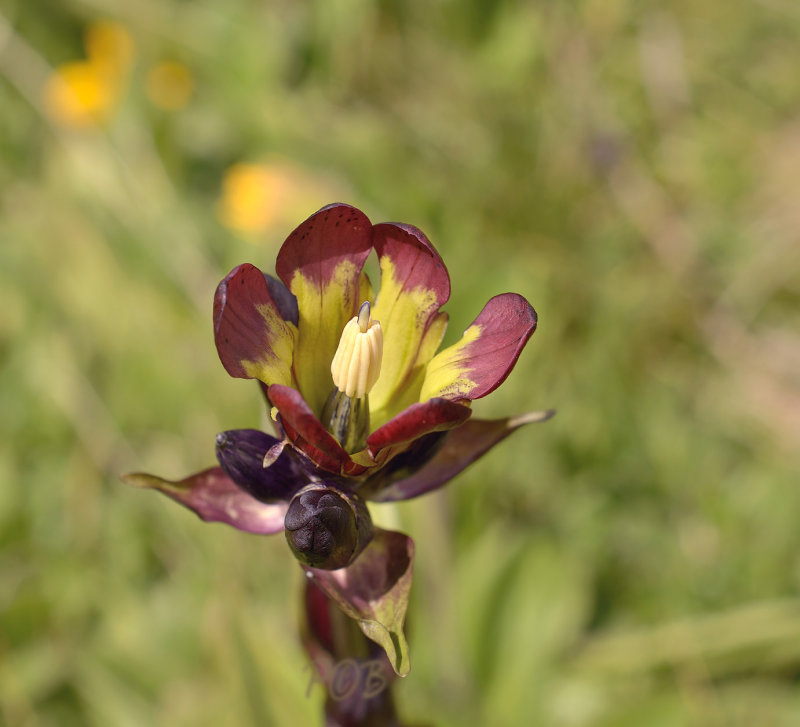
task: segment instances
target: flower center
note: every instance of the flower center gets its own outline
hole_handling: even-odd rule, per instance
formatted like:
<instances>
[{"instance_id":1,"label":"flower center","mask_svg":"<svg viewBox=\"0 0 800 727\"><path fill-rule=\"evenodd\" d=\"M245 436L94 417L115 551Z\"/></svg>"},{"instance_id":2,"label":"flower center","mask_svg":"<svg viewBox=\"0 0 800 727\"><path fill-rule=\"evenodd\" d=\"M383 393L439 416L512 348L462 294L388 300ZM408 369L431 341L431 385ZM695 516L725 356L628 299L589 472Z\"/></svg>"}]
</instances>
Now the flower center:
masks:
<instances>
[{"instance_id":1,"label":"flower center","mask_svg":"<svg viewBox=\"0 0 800 727\"><path fill-rule=\"evenodd\" d=\"M383 348L383 338L380 322L371 318L369 302L364 302L360 307L358 315L353 317L344 327L337 350L332 360L331 369L334 384L337 389L351 398L362 398L366 396L377 381L381 367Z\"/></svg>"},{"instance_id":2,"label":"flower center","mask_svg":"<svg viewBox=\"0 0 800 727\"><path fill-rule=\"evenodd\" d=\"M363 448L369 431L369 415L368 394L376 382L380 373L383 349L383 338L380 323L370 317L370 303L364 302L360 307L358 315L353 317L344 327L337 350L330 365L334 386L322 412L322 420L328 430L348 453L353 453Z\"/></svg>"}]
</instances>

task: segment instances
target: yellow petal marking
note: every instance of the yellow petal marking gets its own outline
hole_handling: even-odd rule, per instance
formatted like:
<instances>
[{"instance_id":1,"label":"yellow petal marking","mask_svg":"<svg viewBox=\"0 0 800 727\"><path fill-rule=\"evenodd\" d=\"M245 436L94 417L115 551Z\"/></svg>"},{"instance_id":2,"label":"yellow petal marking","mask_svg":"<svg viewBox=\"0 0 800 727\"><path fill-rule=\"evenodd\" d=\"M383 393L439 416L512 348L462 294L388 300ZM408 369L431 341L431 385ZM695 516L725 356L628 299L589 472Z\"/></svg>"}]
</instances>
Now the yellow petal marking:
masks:
<instances>
[{"instance_id":1,"label":"yellow petal marking","mask_svg":"<svg viewBox=\"0 0 800 727\"><path fill-rule=\"evenodd\" d=\"M385 420L400 411L395 400L406 392L410 376L417 366L425 364L429 360L422 355L430 356L439 344L441 337L432 350L421 346L422 338L426 336L425 327L431 313L438 305L435 291L421 286L411 290L403 290L403 283L396 279L394 265L388 256L381 259L381 286L373 312L375 318L381 321L384 337L384 353L381 373L370 395L370 412L377 417L371 420L374 428L379 420Z\"/></svg>"},{"instance_id":2,"label":"yellow petal marking","mask_svg":"<svg viewBox=\"0 0 800 727\"><path fill-rule=\"evenodd\" d=\"M472 358L468 348L480 337L482 328L480 325L472 325L465 332L460 341L440 352L432 358L426 370L419 401L425 401L434 397L442 397L453 400L466 397L478 385L468 377L469 368L465 364L465 360Z\"/></svg>"},{"instance_id":3,"label":"yellow petal marking","mask_svg":"<svg viewBox=\"0 0 800 727\"><path fill-rule=\"evenodd\" d=\"M395 415L420 400L420 392L424 378L427 364L435 354L444 336L448 323L448 314L440 311L431 322L423 337L415 364L410 370L404 385L396 390L391 400L379 410L371 409L370 413L371 429L375 430Z\"/></svg>"},{"instance_id":4,"label":"yellow petal marking","mask_svg":"<svg viewBox=\"0 0 800 727\"><path fill-rule=\"evenodd\" d=\"M341 332L356 305L357 286L352 285L357 273L355 266L349 259L338 263L333 276L322 286L304 276L300 270L295 271L289 287L297 299L299 311L298 337L294 354L294 373L304 399L318 416L331 389L331 378L328 368L337 349Z\"/></svg>"},{"instance_id":5,"label":"yellow petal marking","mask_svg":"<svg viewBox=\"0 0 800 727\"><path fill-rule=\"evenodd\" d=\"M292 323L285 321L274 307L267 305L258 305L257 310L264 320L266 329L272 333L268 346L265 342L263 358L256 360L243 360L241 364L248 376L259 379L267 385L278 384L293 386L293 380L291 367L294 344L297 334L297 329Z\"/></svg>"}]
</instances>

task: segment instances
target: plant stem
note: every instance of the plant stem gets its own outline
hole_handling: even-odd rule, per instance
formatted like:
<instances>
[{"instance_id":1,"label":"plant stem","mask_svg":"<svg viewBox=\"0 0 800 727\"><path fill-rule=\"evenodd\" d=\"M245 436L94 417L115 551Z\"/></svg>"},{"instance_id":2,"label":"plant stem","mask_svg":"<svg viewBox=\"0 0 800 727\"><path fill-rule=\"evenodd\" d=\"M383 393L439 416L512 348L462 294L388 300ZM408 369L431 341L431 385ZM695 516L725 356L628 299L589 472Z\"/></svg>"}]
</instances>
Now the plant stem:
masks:
<instances>
[{"instance_id":1,"label":"plant stem","mask_svg":"<svg viewBox=\"0 0 800 727\"><path fill-rule=\"evenodd\" d=\"M403 727L397 718L392 690L395 675L382 649L363 634L357 623L348 616L312 582L307 581L305 597L305 622L303 626L303 641L327 693L325 704L325 727Z\"/></svg>"}]
</instances>

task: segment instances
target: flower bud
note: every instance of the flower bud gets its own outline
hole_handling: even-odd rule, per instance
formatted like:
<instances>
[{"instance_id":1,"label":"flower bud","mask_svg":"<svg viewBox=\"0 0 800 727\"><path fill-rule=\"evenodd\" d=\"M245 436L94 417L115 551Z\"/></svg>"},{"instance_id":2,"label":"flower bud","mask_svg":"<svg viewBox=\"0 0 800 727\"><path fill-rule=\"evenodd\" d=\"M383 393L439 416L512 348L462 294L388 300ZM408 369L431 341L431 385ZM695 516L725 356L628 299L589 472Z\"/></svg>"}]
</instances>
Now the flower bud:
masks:
<instances>
[{"instance_id":1,"label":"flower bud","mask_svg":"<svg viewBox=\"0 0 800 727\"><path fill-rule=\"evenodd\" d=\"M289 499L299 488L301 475L296 464L287 454L281 454L268 468L263 466L265 455L279 445L280 441L262 431L251 429L239 429L219 433L216 438L216 455L222 469L236 484L261 502L272 502Z\"/></svg>"},{"instance_id":2,"label":"flower bud","mask_svg":"<svg viewBox=\"0 0 800 727\"><path fill-rule=\"evenodd\" d=\"M286 537L290 547L299 561L310 567L333 570L347 566L357 557L372 537L372 523L365 503L359 496L322 483L313 483L300 490L291 501L284 522Z\"/></svg>"}]
</instances>

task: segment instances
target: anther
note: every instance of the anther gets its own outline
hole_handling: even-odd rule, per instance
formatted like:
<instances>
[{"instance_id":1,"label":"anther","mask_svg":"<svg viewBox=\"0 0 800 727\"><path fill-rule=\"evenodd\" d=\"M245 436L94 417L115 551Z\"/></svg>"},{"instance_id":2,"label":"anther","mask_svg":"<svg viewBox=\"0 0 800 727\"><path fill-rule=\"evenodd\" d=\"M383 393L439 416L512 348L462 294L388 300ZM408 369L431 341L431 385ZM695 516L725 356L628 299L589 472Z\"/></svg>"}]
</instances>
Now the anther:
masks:
<instances>
[{"instance_id":1,"label":"anther","mask_svg":"<svg viewBox=\"0 0 800 727\"><path fill-rule=\"evenodd\" d=\"M371 319L369 302L364 302L360 307L358 315L353 317L344 327L337 350L332 360L331 369L334 384L337 389L351 398L362 398L367 395L378 379L382 362L383 342L380 322Z\"/></svg>"},{"instance_id":2,"label":"anther","mask_svg":"<svg viewBox=\"0 0 800 727\"><path fill-rule=\"evenodd\" d=\"M368 394L376 382L380 373L383 349L383 339L380 323L372 319L369 302L363 302L357 315L347 322L343 330L338 347L331 364L331 371L334 387L323 408L322 419L328 430L347 451L352 453L363 448L369 429L369 415Z\"/></svg>"}]
</instances>

